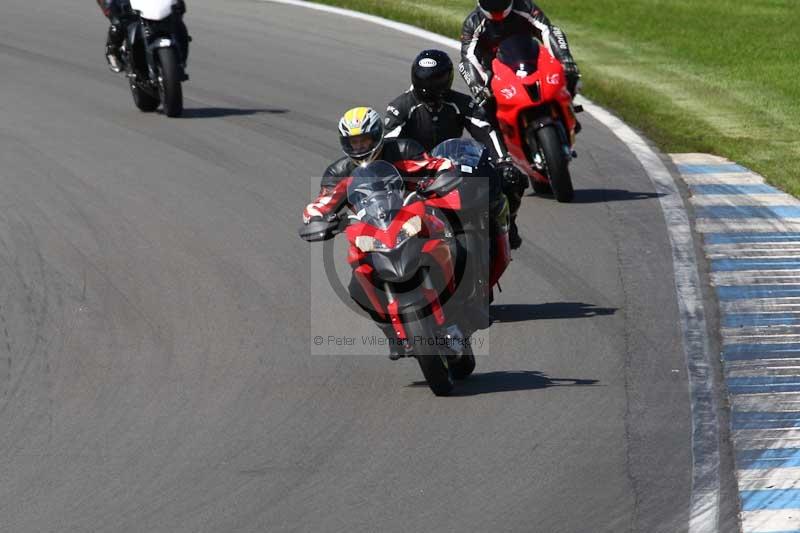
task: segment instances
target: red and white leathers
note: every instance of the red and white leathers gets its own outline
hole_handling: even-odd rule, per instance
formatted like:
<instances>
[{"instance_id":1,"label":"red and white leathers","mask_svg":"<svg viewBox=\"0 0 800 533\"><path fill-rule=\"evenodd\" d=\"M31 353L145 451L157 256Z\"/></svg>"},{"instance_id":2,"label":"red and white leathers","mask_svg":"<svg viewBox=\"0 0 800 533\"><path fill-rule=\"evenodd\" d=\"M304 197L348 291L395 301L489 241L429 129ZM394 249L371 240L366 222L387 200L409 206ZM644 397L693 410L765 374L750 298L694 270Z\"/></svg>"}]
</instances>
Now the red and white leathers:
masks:
<instances>
[{"instance_id":1,"label":"red and white leathers","mask_svg":"<svg viewBox=\"0 0 800 533\"><path fill-rule=\"evenodd\" d=\"M407 139L386 139L380 155L376 158L394 165L405 179L409 190L415 190L417 181L433 176L437 171L451 168L452 164L450 160L434 158L427 154L421 145L415 141ZM328 167L323 175L319 195L303 210L303 219L306 224L314 218L321 218L337 213L347 205L347 189L350 182L352 173L358 164L348 157L343 157Z\"/></svg>"}]
</instances>

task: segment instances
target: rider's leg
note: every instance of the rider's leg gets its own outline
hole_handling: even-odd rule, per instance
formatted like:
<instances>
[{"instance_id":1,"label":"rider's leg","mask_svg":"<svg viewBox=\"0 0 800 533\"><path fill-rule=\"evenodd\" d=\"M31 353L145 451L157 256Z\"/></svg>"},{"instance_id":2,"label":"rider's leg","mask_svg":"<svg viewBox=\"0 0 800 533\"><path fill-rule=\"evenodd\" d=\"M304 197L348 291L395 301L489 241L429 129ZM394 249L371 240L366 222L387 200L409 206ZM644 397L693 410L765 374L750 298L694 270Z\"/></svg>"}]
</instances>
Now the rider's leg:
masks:
<instances>
[{"instance_id":1,"label":"rider's leg","mask_svg":"<svg viewBox=\"0 0 800 533\"><path fill-rule=\"evenodd\" d=\"M121 47L125 37L124 32L124 27L120 19L115 17L111 19L111 24L108 31L106 46L106 58L112 71L117 72L121 72L122 68Z\"/></svg>"}]
</instances>

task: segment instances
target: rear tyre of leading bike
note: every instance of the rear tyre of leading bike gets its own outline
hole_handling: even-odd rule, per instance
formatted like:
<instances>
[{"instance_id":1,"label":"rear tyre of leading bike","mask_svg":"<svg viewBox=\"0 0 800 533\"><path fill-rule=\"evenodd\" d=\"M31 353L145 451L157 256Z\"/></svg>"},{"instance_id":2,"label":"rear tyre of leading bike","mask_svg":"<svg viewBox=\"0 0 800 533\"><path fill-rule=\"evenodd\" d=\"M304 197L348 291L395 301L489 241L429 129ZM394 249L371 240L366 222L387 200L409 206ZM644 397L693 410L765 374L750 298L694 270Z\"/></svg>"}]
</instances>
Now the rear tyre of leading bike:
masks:
<instances>
[{"instance_id":1,"label":"rear tyre of leading bike","mask_svg":"<svg viewBox=\"0 0 800 533\"><path fill-rule=\"evenodd\" d=\"M156 111L160 103L159 98L153 96L147 92L135 83L131 83L130 87L134 103L139 110L143 112L152 112Z\"/></svg>"}]
</instances>

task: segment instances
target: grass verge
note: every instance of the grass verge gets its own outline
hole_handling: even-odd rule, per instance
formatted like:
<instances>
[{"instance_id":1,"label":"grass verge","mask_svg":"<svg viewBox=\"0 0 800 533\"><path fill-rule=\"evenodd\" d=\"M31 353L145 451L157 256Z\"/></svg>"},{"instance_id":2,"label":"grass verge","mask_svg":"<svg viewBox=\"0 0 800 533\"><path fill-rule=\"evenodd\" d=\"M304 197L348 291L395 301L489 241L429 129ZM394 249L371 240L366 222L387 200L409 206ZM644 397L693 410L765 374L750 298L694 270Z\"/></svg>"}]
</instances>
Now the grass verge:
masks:
<instances>
[{"instance_id":1,"label":"grass verge","mask_svg":"<svg viewBox=\"0 0 800 533\"><path fill-rule=\"evenodd\" d=\"M707 152L727 157L764 175L771 184L800 197L800 38L800 11L795 0L543 0L537 4L566 32L584 76L584 94L617 113L630 124L640 129L666 152ZM464 19L475 4L475 0L316 0L322 3L349 8L412 24L457 39Z\"/></svg>"}]
</instances>

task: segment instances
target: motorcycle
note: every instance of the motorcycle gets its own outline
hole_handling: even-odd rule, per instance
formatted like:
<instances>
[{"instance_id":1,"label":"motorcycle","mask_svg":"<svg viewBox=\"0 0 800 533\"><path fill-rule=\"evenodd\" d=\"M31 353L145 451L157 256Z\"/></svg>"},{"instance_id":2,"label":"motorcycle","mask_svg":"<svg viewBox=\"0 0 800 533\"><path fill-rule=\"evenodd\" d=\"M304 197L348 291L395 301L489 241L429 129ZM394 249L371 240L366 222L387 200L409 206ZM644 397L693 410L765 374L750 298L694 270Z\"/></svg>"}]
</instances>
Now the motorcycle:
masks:
<instances>
[{"instance_id":1,"label":"motorcycle","mask_svg":"<svg viewBox=\"0 0 800 533\"><path fill-rule=\"evenodd\" d=\"M404 180L394 166L381 160L356 169L348 188L348 201L355 214L347 218L335 215L325 220L314 221L300 229L301 237L309 241L327 240L344 231L349 243L348 259L353 272L349 295L379 323L391 325L393 338L389 339L403 357L415 357L430 388L436 396L448 395L454 389L454 380L466 379L474 370L476 363L470 337L475 331L488 327L488 306L492 296L492 287L510 262L507 230L508 211L504 196L500 195L501 209L494 209L504 227L492 244L490 234L490 188L499 185L498 178L476 177L489 159L484 147L471 140L449 140L432 151L431 155L453 160L455 164L451 170L442 172L424 190L406 191ZM493 265L489 258L491 245L501 247Z\"/></svg>"},{"instance_id":2,"label":"motorcycle","mask_svg":"<svg viewBox=\"0 0 800 533\"><path fill-rule=\"evenodd\" d=\"M183 103L182 82L188 80L185 70L186 55L188 50L188 42L182 42L177 29L180 15L176 11L181 4L180 0L129 0L134 20L128 27L121 55L135 105L143 112L154 112L162 104L164 113L169 117L179 117L183 112Z\"/></svg>"},{"instance_id":3,"label":"motorcycle","mask_svg":"<svg viewBox=\"0 0 800 533\"><path fill-rule=\"evenodd\" d=\"M568 164L576 155L574 150L577 122L575 114L583 109L579 106L573 106L563 66L542 44L530 36L515 35L500 43L493 65L493 76L491 87L497 103L497 118L510 154L516 165L528 175L535 191L540 194L552 193L558 202L571 202L574 196L574 190Z\"/></svg>"}]
</instances>

